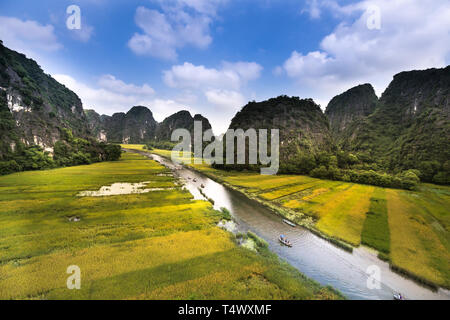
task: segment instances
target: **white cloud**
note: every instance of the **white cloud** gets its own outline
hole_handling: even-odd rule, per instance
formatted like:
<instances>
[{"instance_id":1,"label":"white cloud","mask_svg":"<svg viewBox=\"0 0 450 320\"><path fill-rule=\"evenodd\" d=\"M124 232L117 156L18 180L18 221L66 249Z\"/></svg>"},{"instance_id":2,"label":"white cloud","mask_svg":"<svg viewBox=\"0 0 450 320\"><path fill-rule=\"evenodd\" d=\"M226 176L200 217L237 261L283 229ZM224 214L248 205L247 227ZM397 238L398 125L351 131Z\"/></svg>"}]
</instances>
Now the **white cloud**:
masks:
<instances>
[{"instance_id":1,"label":"white cloud","mask_svg":"<svg viewBox=\"0 0 450 320\"><path fill-rule=\"evenodd\" d=\"M91 26L85 23L84 22L81 26L81 29L68 30L72 34L75 39L85 43L89 41L94 33L94 27Z\"/></svg>"},{"instance_id":2,"label":"white cloud","mask_svg":"<svg viewBox=\"0 0 450 320\"><path fill-rule=\"evenodd\" d=\"M100 78L98 83L100 87L119 93L128 95L132 94L133 95L151 95L156 92L147 84L143 84L142 86L137 86L133 84L128 84L119 79L117 79L112 75L104 75L100 77Z\"/></svg>"},{"instance_id":3,"label":"white cloud","mask_svg":"<svg viewBox=\"0 0 450 320\"><path fill-rule=\"evenodd\" d=\"M340 6L334 1L321 1L315 4L317 8L326 9L332 9L334 14L343 19L333 32L325 37L320 44L320 50L306 53L292 52L291 56L284 63L283 68L287 75L297 81L306 92L314 94L316 98L322 101L326 101L336 94L357 84L368 82L372 83L379 94L385 89L394 74L406 70L445 66L450 52L450 7L447 0L424 0L408 1L370 0L346 6ZM379 7L381 14L381 29L370 29L366 26L371 14L367 9L374 6Z\"/></svg>"},{"instance_id":4,"label":"white cloud","mask_svg":"<svg viewBox=\"0 0 450 320\"><path fill-rule=\"evenodd\" d=\"M238 92L230 90L211 89L205 92L206 97L209 102L215 105L223 108L232 110L235 112L245 105L246 100L242 94Z\"/></svg>"},{"instance_id":5,"label":"white cloud","mask_svg":"<svg viewBox=\"0 0 450 320\"><path fill-rule=\"evenodd\" d=\"M229 0L155 0L163 6L171 8L181 8L186 7L194 10L200 13L212 16L214 16L217 14L217 10L220 5L225 4Z\"/></svg>"},{"instance_id":6,"label":"white cloud","mask_svg":"<svg viewBox=\"0 0 450 320\"><path fill-rule=\"evenodd\" d=\"M240 62L232 63L223 61L221 69L207 68L203 65L197 66L190 63L186 62L182 65L178 65L172 66L172 68L163 72L163 80L169 87L176 88L203 88L207 89L211 88L230 89L238 90L238 89L249 81L254 80L260 77L263 68L258 64L254 62Z\"/></svg>"},{"instance_id":7,"label":"white cloud","mask_svg":"<svg viewBox=\"0 0 450 320\"><path fill-rule=\"evenodd\" d=\"M157 0L162 7L162 11L155 10L151 10L141 6L137 8L135 16L135 22L141 29L143 33L135 33L128 43L129 48L138 55L147 55L168 60L175 60L177 57L177 50L186 46L192 46L197 48L204 49L208 47L212 41L210 33L210 26L216 14L217 7L224 1L220 0L211 1L199 0L177 0L163 1Z\"/></svg>"},{"instance_id":8,"label":"white cloud","mask_svg":"<svg viewBox=\"0 0 450 320\"><path fill-rule=\"evenodd\" d=\"M0 16L0 39L2 39L5 45L10 48L34 57L37 51L54 51L63 47L58 41L54 31L54 27L51 25L43 25L36 21L30 20L22 20L12 17Z\"/></svg>"},{"instance_id":9,"label":"white cloud","mask_svg":"<svg viewBox=\"0 0 450 320\"><path fill-rule=\"evenodd\" d=\"M230 120L235 114L248 100L242 92L248 82L259 78L263 69L260 65L254 62L229 62L223 61L219 68L208 68L202 65L197 65L187 62L181 65L175 65L170 69L163 72L163 80L167 86L177 89L181 89L191 97L195 97L195 105L206 111L202 114L209 119L215 133L221 133L226 131Z\"/></svg>"},{"instance_id":10,"label":"white cloud","mask_svg":"<svg viewBox=\"0 0 450 320\"><path fill-rule=\"evenodd\" d=\"M172 68L163 72L163 80L169 87L177 89L183 89L191 95L202 97L201 101L196 101L196 106L201 106L201 109L207 111L202 114L209 119L215 133L221 133L226 131L230 120L240 108L244 106L248 99L242 91L246 88L247 83L260 77L263 69L260 65L254 62L229 62L223 61L219 68L208 68L202 65L197 65L187 62L181 65L172 66Z\"/></svg>"},{"instance_id":11,"label":"white cloud","mask_svg":"<svg viewBox=\"0 0 450 320\"><path fill-rule=\"evenodd\" d=\"M309 0L306 2L307 6L306 8L301 11L309 13L311 19L316 19L320 18L321 14L321 10L320 7L318 0Z\"/></svg>"}]
</instances>

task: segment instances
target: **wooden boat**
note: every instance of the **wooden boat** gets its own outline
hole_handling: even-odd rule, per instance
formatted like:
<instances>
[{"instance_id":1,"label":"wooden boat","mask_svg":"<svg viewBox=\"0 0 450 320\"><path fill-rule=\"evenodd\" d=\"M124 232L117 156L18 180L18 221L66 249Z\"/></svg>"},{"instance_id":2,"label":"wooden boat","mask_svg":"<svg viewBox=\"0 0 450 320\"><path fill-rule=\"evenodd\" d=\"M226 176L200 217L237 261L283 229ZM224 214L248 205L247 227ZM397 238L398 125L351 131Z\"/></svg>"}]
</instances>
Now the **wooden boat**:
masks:
<instances>
[{"instance_id":1,"label":"wooden boat","mask_svg":"<svg viewBox=\"0 0 450 320\"><path fill-rule=\"evenodd\" d=\"M291 247L292 247L292 244L282 235L281 234L278 240L281 241L279 242L286 246Z\"/></svg>"},{"instance_id":2,"label":"wooden boat","mask_svg":"<svg viewBox=\"0 0 450 320\"><path fill-rule=\"evenodd\" d=\"M286 219L283 219L283 222L292 227L296 227L297 225L294 223Z\"/></svg>"},{"instance_id":3,"label":"wooden boat","mask_svg":"<svg viewBox=\"0 0 450 320\"><path fill-rule=\"evenodd\" d=\"M197 178L196 180L194 177L193 182L197 182Z\"/></svg>"},{"instance_id":4,"label":"wooden boat","mask_svg":"<svg viewBox=\"0 0 450 320\"><path fill-rule=\"evenodd\" d=\"M403 296L399 293L394 293L393 296L394 300L405 300L405 297Z\"/></svg>"},{"instance_id":5,"label":"wooden boat","mask_svg":"<svg viewBox=\"0 0 450 320\"><path fill-rule=\"evenodd\" d=\"M205 188L206 187L202 184L201 183L201 188Z\"/></svg>"}]
</instances>

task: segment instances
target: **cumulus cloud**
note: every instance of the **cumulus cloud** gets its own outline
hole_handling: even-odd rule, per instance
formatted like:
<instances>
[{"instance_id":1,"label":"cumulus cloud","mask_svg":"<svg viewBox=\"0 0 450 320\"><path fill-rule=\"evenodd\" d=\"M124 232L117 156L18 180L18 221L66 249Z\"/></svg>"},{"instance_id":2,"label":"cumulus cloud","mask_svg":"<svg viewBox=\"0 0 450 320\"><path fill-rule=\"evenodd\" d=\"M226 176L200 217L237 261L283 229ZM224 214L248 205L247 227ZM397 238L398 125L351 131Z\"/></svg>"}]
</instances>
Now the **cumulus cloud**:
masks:
<instances>
[{"instance_id":1,"label":"cumulus cloud","mask_svg":"<svg viewBox=\"0 0 450 320\"><path fill-rule=\"evenodd\" d=\"M187 108L175 101L170 99L165 100L154 96L154 91L147 83L140 86L133 84L129 84L111 75L104 75L99 78L95 86L90 86L77 80L70 76L62 74L56 74L52 76L58 81L76 93L82 101L85 109L95 109L98 113L110 115L116 112L127 112L132 106L141 105L149 107L153 113L155 118L160 120L176 111Z\"/></svg>"},{"instance_id":2,"label":"cumulus cloud","mask_svg":"<svg viewBox=\"0 0 450 320\"><path fill-rule=\"evenodd\" d=\"M27 54L28 55L34 56L36 51L55 51L63 47L62 46L57 39L53 25L43 25L36 21L30 20L21 20L17 18L11 17L0 16L0 39L2 39L5 45L13 49Z\"/></svg>"},{"instance_id":3,"label":"cumulus cloud","mask_svg":"<svg viewBox=\"0 0 450 320\"><path fill-rule=\"evenodd\" d=\"M138 86L133 84L128 84L121 80L116 78L112 75L102 75L99 80L98 83L100 87L119 93L129 95L151 95L155 93L154 89L147 84L143 84L142 86Z\"/></svg>"},{"instance_id":4,"label":"cumulus cloud","mask_svg":"<svg viewBox=\"0 0 450 320\"><path fill-rule=\"evenodd\" d=\"M391 80L394 74L406 70L445 66L450 52L450 7L447 0L421 0L413 1L401 0L397 1L381 0L361 1L357 3L341 7L336 1L314 1L317 10L327 10L332 9L335 15L341 17L342 21L333 32L323 38L320 44L320 50L304 53L294 51L288 59L283 63L283 69L286 74L297 81L304 89L314 93L318 99L325 101L344 90L360 83L371 82L379 95ZM373 7L380 11L380 28L368 28L368 20L373 18ZM313 15L320 18L320 12Z\"/></svg>"},{"instance_id":5,"label":"cumulus cloud","mask_svg":"<svg viewBox=\"0 0 450 320\"><path fill-rule=\"evenodd\" d=\"M318 0L308 0L306 3L307 6L301 11L309 13L311 19L316 19L320 18L321 14L320 4L319 4Z\"/></svg>"},{"instance_id":6,"label":"cumulus cloud","mask_svg":"<svg viewBox=\"0 0 450 320\"><path fill-rule=\"evenodd\" d=\"M80 41L85 43L89 41L94 33L94 27L91 26L85 23L84 22L81 26L81 29L68 30L70 31L70 32L76 40Z\"/></svg>"},{"instance_id":7,"label":"cumulus cloud","mask_svg":"<svg viewBox=\"0 0 450 320\"><path fill-rule=\"evenodd\" d=\"M217 133L225 132L228 126L230 120L234 115L248 100L243 92L246 88L248 82L259 78L263 69L260 65L254 62L231 62L223 61L219 67L215 68L209 68L202 65L195 65L189 62L179 65L175 65L170 69L163 72L163 81L169 87L186 91L191 95L202 97L201 101L196 101L196 105L201 105L203 110L207 110L204 115L209 119L214 130Z\"/></svg>"},{"instance_id":8,"label":"cumulus cloud","mask_svg":"<svg viewBox=\"0 0 450 320\"><path fill-rule=\"evenodd\" d=\"M223 62L221 68L207 68L202 65L197 66L185 61L185 64L172 66L172 68L163 72L163 80L169 87L176 88L209 88L232 89L236 90L249 81L254 80L260 77L263 67L254 62L239 62L233 63L227 62Z\"/></svg>"},{"instance_id":9,"label":"cumulus cloud","mask_svg":"<svg viewBox=\"0 0 450 320\"><path fill-rule=\"evenodd\" d=\"M236 111L246 103L246 100L242 94L238 92L230 90L211 89L205 92L205 95L208 101L213 104L222 108Z\"/></svg>"},{"instance_id":10,"label":"cumulus cloud","mask_svg":"<svg viewBox=\"0 0 450 320\"><path fill-rule=\"evenodd\" d=\"M166 1L156 0L161 6L161 11L157 10L152 10L141 6L137 8L135 16L135 22L142 32L134 34L128 43L129 48L138 55L147 55L168 60L175 60L177 57L177 50L186 46L191 46L202 49L207 48L212 41L210 33L210 27L219 5L225 1L221 0L215 0L211 1L199 0L172 0Z\"/></svg>"}]
</instances>

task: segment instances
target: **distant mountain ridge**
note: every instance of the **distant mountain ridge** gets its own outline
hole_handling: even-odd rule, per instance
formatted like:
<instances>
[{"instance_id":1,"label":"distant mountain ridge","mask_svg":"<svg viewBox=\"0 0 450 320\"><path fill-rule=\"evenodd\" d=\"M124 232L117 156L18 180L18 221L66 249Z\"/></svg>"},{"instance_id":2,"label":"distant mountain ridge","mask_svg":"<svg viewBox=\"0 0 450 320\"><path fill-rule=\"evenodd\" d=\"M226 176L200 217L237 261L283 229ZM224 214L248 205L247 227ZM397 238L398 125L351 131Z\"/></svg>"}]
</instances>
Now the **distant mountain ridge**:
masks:
<instances>
[{"instance_id":1,"label":"distant mountain ridge","mask_svg":"<svg viewBox=\"0 0 450 320\"><path fill-rule=\"evenodd\" d=\"M183 128L189 130L193 137L194 121L201 121L203 132L212 128L208 120L199 113L193 116L186 110L179 111L165 119L160 123L155 120L151 111L147 107L137 106L132 108L126 113L116 113L111 116L104 115L100 115L93 110L85 110L86 115L89 127L92 132L99 140L116 143L144 144L154 141L163 142L171 142L171 135L174 130Z\"/></svg>"},{"instance_id":2,"label":"distant mountain ridge","mask_svg":"<svg viewBox=\"0 0 450 320\"><path fill-rule=\"evenodd\" d=\"M153 117L152 113L148 108L141 106L134 106L126 113L116 113L111 116L103 115L101 116L93 110L85 110L89 127L98 140L119 143L143 143L154 138L157 123Z\"/></svg>"}]
</instances>

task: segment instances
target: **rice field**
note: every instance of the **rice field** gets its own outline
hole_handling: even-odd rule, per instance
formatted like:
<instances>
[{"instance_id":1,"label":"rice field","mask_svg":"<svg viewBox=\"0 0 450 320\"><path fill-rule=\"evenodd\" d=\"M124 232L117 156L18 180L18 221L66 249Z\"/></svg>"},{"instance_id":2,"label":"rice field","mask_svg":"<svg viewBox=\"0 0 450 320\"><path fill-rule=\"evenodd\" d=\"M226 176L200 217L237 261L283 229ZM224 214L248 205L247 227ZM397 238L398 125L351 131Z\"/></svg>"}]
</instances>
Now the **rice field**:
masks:
<instances>
[{"instance_id":1,"label":"rice field","mask_svg":"<svg viewBox=\"0 0 450 320\"><path fill-rule=\"evenodd\" d=\"M334 299L342 297L331 289L322 287L280 261L268 251L256 253L238 246L233 236L216 226L222 216L207 201L194 201L189 192L181 188L167 169L155 162L136 154L123 154L121 161L43 171L23 172L0 177L0 299ZM79 195L84 191L95 191L115 183L136 184L146 181L145 188L156 188L149 192L94 197ZM81 270L81 289L68 290L66 282L69 276L66 269L74 264Z\"/></svg>"},{"instance_id":2,"label":"rice field","mask_svg":"<svg viewBox=\"0 0 450 320\"><path fill-rule=\"evenodd\" d=\"M450 187L427 184L423 184L415 191L388 189L342 182L317 179L304 176L288 175L262 176L256 173L219 171L207 166L192 165L195 169L203 172L215 179L228 184L250 196L276 209L280 213L301 224L305 216L310 217L314 220L314 228L326 236L343 241L353 246L366 245L378 250L381 258L389 261L396 268L424 282L450 288L450 238L449 234L450 218Z\"/></svg>"}]
</instances>

